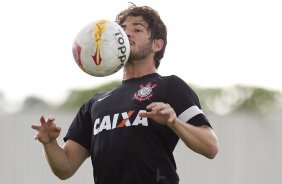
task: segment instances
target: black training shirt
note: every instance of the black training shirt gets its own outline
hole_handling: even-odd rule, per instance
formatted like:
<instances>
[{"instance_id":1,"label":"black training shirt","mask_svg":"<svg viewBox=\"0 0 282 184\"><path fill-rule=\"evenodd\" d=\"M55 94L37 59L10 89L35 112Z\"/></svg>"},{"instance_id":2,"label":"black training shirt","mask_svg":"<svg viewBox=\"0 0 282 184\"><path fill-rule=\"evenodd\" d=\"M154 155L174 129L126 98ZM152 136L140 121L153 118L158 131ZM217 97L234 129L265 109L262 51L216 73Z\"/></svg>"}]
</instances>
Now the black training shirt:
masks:
<instances>
[{"instance_id":1,"label":"black training shirt","mask_svg":"<svg viewBox=\"0 0 282 184\"><path fill-rule=\"evenodd\" d=\"M163 76L156 73L137 78L134 78L123 81L121 85L111 91L97 94L86 102L80 109L73 121L64 140L70 139L75 141L88 149L91 155L95 184L179 184L179 179L176 170L176 165L173 155L173 151L179 139L177 135L172 130L165 126L155 122L148 118L141 118L138 114L143 111L146 111L146 106L153 102L161 102L168 103L175 111L179 119L195 126L200 126L209 123L202 111L200 105L197 95L183 80L176 76Z\"/></svg>"}]
</instances>

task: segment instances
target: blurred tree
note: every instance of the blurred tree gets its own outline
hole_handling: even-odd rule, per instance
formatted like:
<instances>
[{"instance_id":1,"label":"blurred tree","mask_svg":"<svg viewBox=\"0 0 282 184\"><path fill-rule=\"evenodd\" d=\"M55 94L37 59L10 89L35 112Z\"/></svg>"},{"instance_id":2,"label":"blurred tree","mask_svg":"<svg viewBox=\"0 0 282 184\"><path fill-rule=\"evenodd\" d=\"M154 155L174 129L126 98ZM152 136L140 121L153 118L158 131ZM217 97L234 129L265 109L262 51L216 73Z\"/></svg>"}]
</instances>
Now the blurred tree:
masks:
<instances>
[{"instance_id":1,"label":"blurred tree","mask_svg":"<svg viewBox=\"0 0 282 184\"><path fill-rule=\"evenodd\" d=\"M3 111L4 108L4 93L0 91L0 115L4 110Z\"/></svg>"},{"instance_id":2,"label":"blurred tree","mask_svg":"<svg viewBox=\"0 0 282 184\"><path fill-rule=\"evenodd\" d=\"M52 106L40 98L39 97L29 96L31 97L27 97L24 101L22 105L22 106L21 110L24 111L31 111L38 110L47 109L51 107Z\"/></svg>"},{"instance_id":3,"label":"blurred tree","mask_svg":"<svg viewBox=\"0 0 282 184\"><path fill-rule=\"evenodd\" d=\"M212 113L217 113L221 111L222 110L218 109L217 100L220 96L220 94L222 90L221 88L210 88L206 89L197 87L193 87L193 88L197 94L199 98L202 108L205 112Z\"/></svg>"},{"instance_id":4,"label":"blurred tree","mask_svg":"<svg viewBox=\"0 0 282 184\"><path fill-rule=\"evenodd\" d=\"M237 103L234 112L245 112L258 113L263 115L266 114L276 113L281 110L281 101L282 97L281 93L277 92L278 91L273 91L257 87L245 87L245 91L249 93L249 97Z\"/></svg>"},{"instance_id":5,"label":"blurred tree","mask_svg":"<svg viewBox=\"0 0 282 184\"><path fill-rule=\"evenodd\" d=\"M231 113L240 112L252 113L264 115L274 113L281 113L281 108L282 96L281 92L269 90L260 87L242 86L238 85L231 88L221 89L223 88L208 88L210 89L197 88L194 90L198 93L202 107L204 111L223 115Z\"/></svg>"},{"instance_id":6,"label":"blurred tree","mask_svg":"<svg viewBox=\"0 0 282 184\"><path fill-rule=\"evenodd\" d=\"M62 105L61 108L68 109L75 109L79 107L87 100L93 96L97 93L107 91L112 89L120 85L121 83L121 81L115 81L108 83L97 87L97 88L86 89L82 90L72 90L68 96L66 100Z\"/></svg>"},{"instance_id":7,"label":"blurred tree","mask_svg":"<svg viewBox=\"0 0 282 184\"><path fill-rule=\"evenodd\" d=\"M0 93L0 102L4 101L4 94L1 90ZM0 103L0 105L1 105L1 104Z\"/></svg>"},{"instance_id":8,"label":"blurred tree","mask_svg":"<svg viewBox=\"0 0 282 184\"><path fill-rule=\"evenodd\" d=\"M267 114L276 113L281 114L282 110L282 94L277 91L268 90L260 87L242 86L238 85L230 88L201 88L194 86L192 86L196 93L198 94L202 108L206 113L213 113L221 115L225 115L231 113L252 113L265 115ZM62 110L76 110L87 100L97 93L107 91L117 87L121 84L121 81L114 81L94 88L77 90L71 90L65 101L61 105L56 107ZM28 97L24 102L22 108L24 110L28 110L52 108L54 109L56 108L47 103L43 100L37 97ZM0 92L0 102L2 97Z\"/></svg>"}]
</instances>

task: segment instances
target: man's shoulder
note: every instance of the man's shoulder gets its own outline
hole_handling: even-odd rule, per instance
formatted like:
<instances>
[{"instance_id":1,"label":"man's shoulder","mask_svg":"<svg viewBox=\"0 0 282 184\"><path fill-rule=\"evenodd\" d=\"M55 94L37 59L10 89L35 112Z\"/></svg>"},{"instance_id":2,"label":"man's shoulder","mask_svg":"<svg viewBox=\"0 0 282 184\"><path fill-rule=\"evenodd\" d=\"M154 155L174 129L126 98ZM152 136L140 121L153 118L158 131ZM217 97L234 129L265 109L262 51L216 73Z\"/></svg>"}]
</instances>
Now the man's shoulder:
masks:
<instances>
[{"instance_id":1,"label":"man's shoulder","mask_svg":"<svg viewBox=\"0 0 282 184\"><path fill-rule=\"evenodd\" d=\"M163 75L159 77L163 80L165 80L171 83L178 82L186 83L183 79L176 75Z\"/></svg>"}]
</instances>

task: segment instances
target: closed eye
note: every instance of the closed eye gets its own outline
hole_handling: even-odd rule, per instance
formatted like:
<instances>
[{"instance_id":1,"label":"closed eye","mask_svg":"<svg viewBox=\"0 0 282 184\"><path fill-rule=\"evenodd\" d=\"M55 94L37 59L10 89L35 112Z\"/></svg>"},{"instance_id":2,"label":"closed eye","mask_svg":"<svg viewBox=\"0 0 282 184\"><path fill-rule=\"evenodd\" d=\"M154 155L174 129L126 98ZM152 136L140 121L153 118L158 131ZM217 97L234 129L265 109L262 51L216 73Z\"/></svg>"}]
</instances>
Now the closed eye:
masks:
<instances>
[{"instance_id":1,"label":"closed eye","mask_svg":"<svg viewBox=\"0 0 282 184\"><path fill-rule=\"evenodd\" d=\"M137 32L142 32L142 30L140 29L134 29L134 32L139 33Z\"/></svg>"}]
</instances>

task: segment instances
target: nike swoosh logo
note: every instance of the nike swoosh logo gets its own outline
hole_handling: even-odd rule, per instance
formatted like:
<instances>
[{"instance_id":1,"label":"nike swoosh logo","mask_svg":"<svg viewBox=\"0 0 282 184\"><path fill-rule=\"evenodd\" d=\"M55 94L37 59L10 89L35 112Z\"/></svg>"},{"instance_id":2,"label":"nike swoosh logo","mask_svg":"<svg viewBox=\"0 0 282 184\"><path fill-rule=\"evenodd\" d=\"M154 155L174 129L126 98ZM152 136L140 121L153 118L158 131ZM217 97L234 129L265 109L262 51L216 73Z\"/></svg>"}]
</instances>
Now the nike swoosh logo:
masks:
<instances>
[{"instance_id":1,"label":"nike swoosh logo","mask_svg":"<svg viewBox=\"0 0 282 184\"><path fill-rule=\"evenodd\" d=\"M103 97L98 99L98 103L99 102L110 96L111 95L107 95Z\"/></svg>"}]
</instances>

